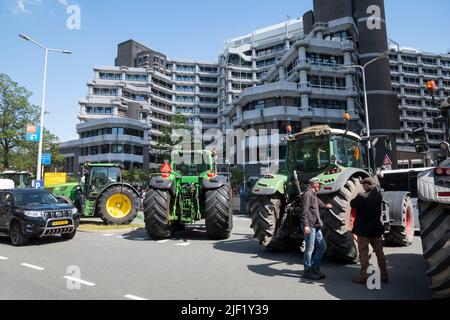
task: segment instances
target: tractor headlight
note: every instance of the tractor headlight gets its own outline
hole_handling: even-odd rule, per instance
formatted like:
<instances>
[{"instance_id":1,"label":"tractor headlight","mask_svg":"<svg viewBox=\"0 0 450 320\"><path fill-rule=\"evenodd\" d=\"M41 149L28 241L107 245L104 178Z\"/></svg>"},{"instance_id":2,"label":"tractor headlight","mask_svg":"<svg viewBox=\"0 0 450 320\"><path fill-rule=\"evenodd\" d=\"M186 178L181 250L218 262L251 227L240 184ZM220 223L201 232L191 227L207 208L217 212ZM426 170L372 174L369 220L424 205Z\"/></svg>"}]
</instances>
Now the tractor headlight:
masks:
<instances>
[{"instance_id":1,"label":"tractor headlight","mask_svg":"<svg viewBox=\"0 0 450 320\"><path fill-rule=\"evenodd\" d=\"M43 217L44 212L38 211L24 211L25 216L34 218L38 218Z\"/></svg>"}]
</instances>

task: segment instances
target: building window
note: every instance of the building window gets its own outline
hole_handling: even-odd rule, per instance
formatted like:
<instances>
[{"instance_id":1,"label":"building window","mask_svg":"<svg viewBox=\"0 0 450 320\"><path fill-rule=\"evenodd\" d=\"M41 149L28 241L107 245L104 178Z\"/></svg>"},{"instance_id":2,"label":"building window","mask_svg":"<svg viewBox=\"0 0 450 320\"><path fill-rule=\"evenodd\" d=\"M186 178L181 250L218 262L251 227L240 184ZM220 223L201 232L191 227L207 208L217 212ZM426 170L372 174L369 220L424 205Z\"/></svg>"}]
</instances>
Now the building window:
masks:
<instances>
[{"instance_id":1,"label":"building window","mask_svg":"<svg viewBox=\"0 0 450 320\"><path fill-rule=\"evenodd\" d=\"M106 73L100 72L99 75L100 79L105 80L122 80L122 76L121 74L113 73Z\"/></svg>"},{"instance_id":2,"label":"building window","mask_svg":"<svg viewBox=\"0 0 450 320\"><path fill-rule=\"evenodd\" d=\"M117 96L118 94L118 89L114 89L98 88L94 88L93 93L94 91L94 95L105 96Z\"/></svg>"},{"instance_id":3,"label":"building window","mask_svg":"<svg viewBox=\"0 0 450 320\"><path fill-rule=\"evenodd\" d=\"M148 80L148 76L146 75L127 74L126 76L126 80L128 81L141 82L147 82Z\"/></svg>"},{"instance_id":4,"label":"building window","mask_svg":"<svg viewBox=\"0 0 450 320\"><path fill-rule=\"evenodd\" d=\"M116 154L122 154L124 150L124 146L122 145L117 144L113 144L112 146L111 144L111 153Z\"/></svg>"}]
</instances>

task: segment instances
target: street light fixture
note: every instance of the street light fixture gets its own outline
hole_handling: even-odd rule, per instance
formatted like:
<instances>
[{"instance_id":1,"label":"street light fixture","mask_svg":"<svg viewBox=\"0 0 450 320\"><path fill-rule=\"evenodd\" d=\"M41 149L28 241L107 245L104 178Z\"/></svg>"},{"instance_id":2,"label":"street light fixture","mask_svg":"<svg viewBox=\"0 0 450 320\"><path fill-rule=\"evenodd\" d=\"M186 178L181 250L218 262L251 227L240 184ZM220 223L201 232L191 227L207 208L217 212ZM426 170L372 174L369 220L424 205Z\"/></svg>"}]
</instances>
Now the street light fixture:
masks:
<instances>
[{"instance_id":1,"label":"street light fixture","mask_svg":"<svg viewBox=\"0 0 450 320\"><path fill-rule=\"evenodd\" d=\"M41 48L45 50L44 70L43 81L42 99L41 103L40 120L40 135L38 152L37 167L37 171L36 180L42 180L42 152L43 146L44 124L45 100L46 92L47 69L48 63L48 52L57 52L65 54L72 54L72 52L68 50L54 49L48 48L36 41L35 41L28 36L23 34L19 34L19 37L25 40L33 43Z\"/></svg>"},{"instance_id":2,"label":"street light fixture","mask_svg":"<svg viewBox=\"0 0 450 320\"><path fill-rule=\"evenodd\" d=\"M380 56L373 59L362 66L360 65L349 65L344 67L349 68L358 68L362 70L363 82L364 99L365 103L365 110L366 126L366 130L368 142L368 156L367 154L369 166L371 165L371 157L370 153L372 148L372 144L370 138L370 123L369 116L368 103L368 99L366 83L366 71L365 71L368 66L377 61L383 59L388 59L387 53L389 53L387 51L381 54L380 55Z\"/></svg>"}]
</instances>

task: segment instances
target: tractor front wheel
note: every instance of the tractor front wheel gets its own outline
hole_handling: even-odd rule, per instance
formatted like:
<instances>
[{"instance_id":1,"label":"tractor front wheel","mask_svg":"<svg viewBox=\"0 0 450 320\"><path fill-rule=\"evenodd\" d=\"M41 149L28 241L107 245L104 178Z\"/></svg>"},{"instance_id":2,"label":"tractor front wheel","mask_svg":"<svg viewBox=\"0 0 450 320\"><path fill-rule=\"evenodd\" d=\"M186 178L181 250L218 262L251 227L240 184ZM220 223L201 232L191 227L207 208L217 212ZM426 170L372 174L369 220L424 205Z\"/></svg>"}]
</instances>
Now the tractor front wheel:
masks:
<instances>
[{"instance_id":1,"label":"tractor front wheel","mask_svg":"<svg viewBox=\"0 0 450 320\"><path fill-rule=\"evenodd\" d=\"M278 225L277 221L281 215L281 209L282 203L281 199L275 196L271 197L265 197L257 197L251 205L250 209L250 213L252 220L251 228L254 230L255 238L257 238L264 247L269 248L273 245L274 241L273 240L276 234Z\"/></svg>"},{"instance_id":2,"label":"tractor front wheel","mask_svg":"<svg viewBox=\"0 0 450 320\"><path fill-rule=\"evenodd\" d=\"M210 239L217 240L222 240L227 239L230 237L233 225L232 193L230 186L223 186L218 189L206 191L205 196L205 204L206 226L207 234Z\"/></svg>"},{"instance_id":3,"label":"tractor front wheel","mask_svg":"<svg viewBox=\"0 0 450 320\"><path fill-rule=\"evenodd\" d=\"M146 230L149 236L154 239L165 239L170 238L173 234L174 229L169 220L170 212L171 196L168 191L159 190L155 189L151 189L146 195L144 202L144 208L145 224Z\"/></svg>"},{"instance_id":4,"label":"tractor front wheel","mask_svg":"<svg viewBox=\"0 0 450 320\"><path fill-rule=\"evenodd\" d=\"M101 219L107 224L129 224L137 217L139 205L136 194L128 188L124 187L113 187L101 195L99 201L99 214Z\"/></svg>"},{"instance_id":5,"label":"tractor front wheel","mask_svg":"<svg viewBox=\"0 0 450 320\"><path fill-rule=\"evenodd\" d=\"M355 236L352 233L355 216L355 212L351 207L350 202L360 193L364 192L360 177L355 177L350 179L340 191L330 197L323 195L322 200L326 203L330 203L333 205L332 212L325 213L324 218L324 234L329 247L327 255L343 262L355 262L358 257L358 253Z\"/></svg>"},{"instance_id":6,"label":"tractor front wheel","mask_svg":"<svg viewBox=\"0 0 450 320\"><path fill-rule=\"evenodd\" d=\"M389 197L390 201L390 208L395 208L400 212L394 213L394 217L399 217L396 225L391 226L389 233L386 234L385 237L386 242L394 246L405 247L409 246L413 243L414 239L415 230L414 209L410 196L401 196L400 198L396 199L392 197ZM393 205L395 200L402 204L398 207ZM396 193L391 193L394 195Z\"/></svg>"}]
</instances>

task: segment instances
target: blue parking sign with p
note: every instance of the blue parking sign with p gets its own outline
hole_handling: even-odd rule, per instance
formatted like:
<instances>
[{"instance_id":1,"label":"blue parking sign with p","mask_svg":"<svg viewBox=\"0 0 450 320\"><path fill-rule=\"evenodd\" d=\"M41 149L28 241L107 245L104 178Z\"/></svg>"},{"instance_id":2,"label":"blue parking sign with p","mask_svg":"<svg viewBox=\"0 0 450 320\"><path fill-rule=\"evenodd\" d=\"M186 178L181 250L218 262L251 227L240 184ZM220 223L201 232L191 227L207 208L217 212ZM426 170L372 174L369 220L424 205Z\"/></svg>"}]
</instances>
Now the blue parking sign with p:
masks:
<instances>
[{"instance_id":1,"label":"blue parking sign with p","mask_svg":"<svg viewBox=\"0 0 450 320\"><path fill-rule=\"evenodd\" d=\"M44 181L42 180L33 180L32 185L34 189L42 189L44 186Z\"/></svg>"}]
</instances>

